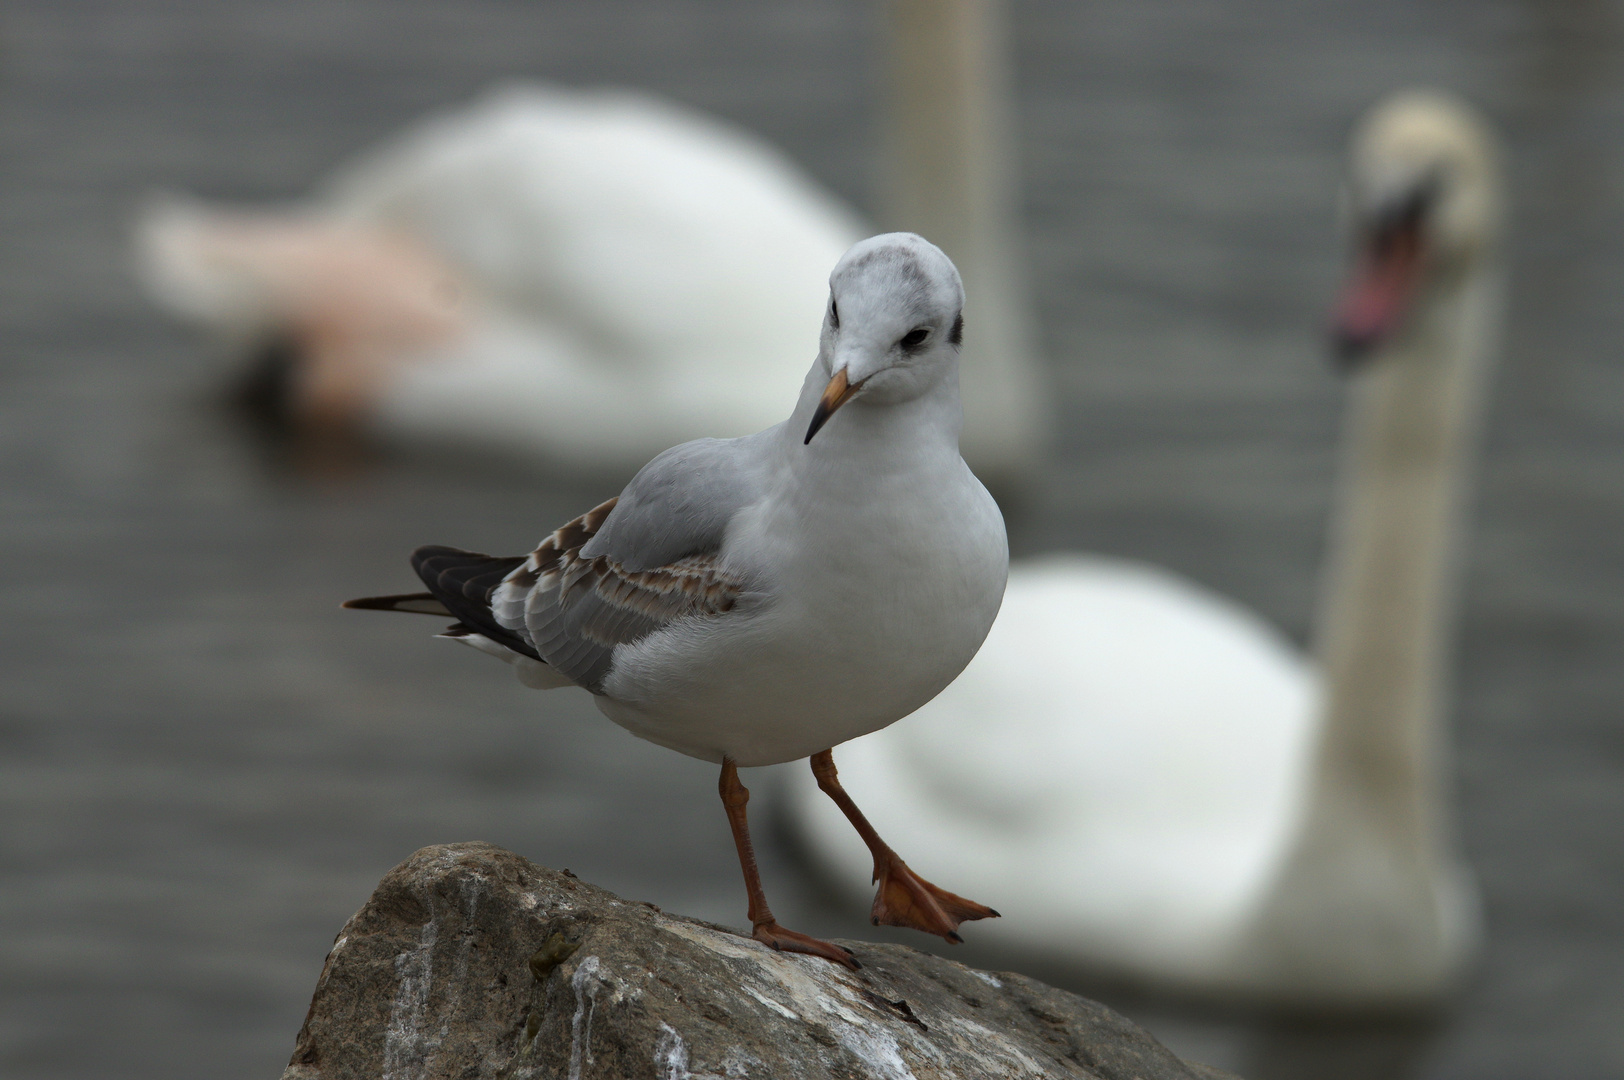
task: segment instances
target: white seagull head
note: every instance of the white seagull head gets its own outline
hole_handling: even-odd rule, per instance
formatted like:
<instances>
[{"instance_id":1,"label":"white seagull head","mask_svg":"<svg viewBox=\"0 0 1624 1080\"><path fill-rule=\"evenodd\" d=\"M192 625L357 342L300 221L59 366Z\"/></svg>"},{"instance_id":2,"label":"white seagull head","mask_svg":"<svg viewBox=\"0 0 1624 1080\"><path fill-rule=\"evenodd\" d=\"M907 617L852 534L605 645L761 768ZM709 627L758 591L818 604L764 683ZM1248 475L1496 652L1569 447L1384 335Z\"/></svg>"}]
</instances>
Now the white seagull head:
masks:
<instances>
[{"instance_id":1,"label":"white seagull head","mask_svg":"<svg viewBox=\"0 0 1624 1080\"><path fill-rule=\"evenodd\" d=\"M939 248L913 233L887 233L858 242L842 258L830 276L830 298L821 335L820 363L829 380L806 435L807 444L838 408L855 397L876 404L894 404L917 398L957 369L962 332L963 285L956 267Z\"/></svg>"}]
</instances>

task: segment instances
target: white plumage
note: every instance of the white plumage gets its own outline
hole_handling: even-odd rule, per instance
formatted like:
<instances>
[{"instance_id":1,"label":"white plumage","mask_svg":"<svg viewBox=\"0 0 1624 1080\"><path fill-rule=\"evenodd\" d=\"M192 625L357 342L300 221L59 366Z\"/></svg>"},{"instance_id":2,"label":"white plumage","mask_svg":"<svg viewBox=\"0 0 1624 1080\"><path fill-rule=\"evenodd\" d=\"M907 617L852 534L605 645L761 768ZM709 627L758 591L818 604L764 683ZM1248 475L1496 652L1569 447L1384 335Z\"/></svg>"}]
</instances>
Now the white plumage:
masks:
<instances>
[{"instance_id":1,"label":"white plumage","mask_svg":"<svg viewBox=\"0 0 1624 1080\"><path fill-rule=\"evenodd\" d=\"M293 345L285 405L296 426L361 432L400 444L458 444L564 467L627 471L673 443L702 436L737 436L771 425L799 383L828 268L866 229L853 213L771 146L730 124L644 93L516 84L425 120L347 166L302 205L269 210L224 210L176 196L152 200L137 225L138 262L149 292L170 311L209 329L240 350L274 339ZM896 151L890 172L906 207L895 216L909 229L943 234L977 291L964 370L969 402L962 449L973 467L996 482L1018 482L1046 442L1048 410L1027 338L1026 312L1010 238L1013 197L997 116L1001 93L974 49L951 49L923 67L920 54L942 43L900 24L892 47L897 67L933 76L928 93L903 94L899 124L952 137L950 157Z\"/></svg>"},{"instance_id":2,"label":"white plumage","mask_svg":"<svg viewBox=\"0 0 1624 1080\"><path fill-rule=\"evenodd\" d=\"M1096 557L1057 555L1014 564L999 619L967 671L935 701L882 734L853 742L841 752L842 776L867 792L868 811L917 866L966 868L954 880L971 895L1001 897L1006 917L981 937L1122 970L1195 967L1251 909L1302 811L1304 778L1320 695L1312 669L1278 631L1246 608L1153 566ZM867 853L846 843L808 785L798 785L795 805L820 854L850 880Z\"/></svg>"},{"instance_id":3,"label":"white plumage","mask_svg":"<svg viewBox=\"0 0 1624 1080\"><path fill-rule=\"evenodd\" d=\"M297 412L365 426L388 439L466 443L572 465L632 468L667 446L698 435L737 436L775 423L805 369L811 320L822 305L828 269L862 232L854 216L771 148L721 122L638 93L517 86L424 122L346 168L306 205L276 214L232 214L174 200L156 203L140 224L142 266L154 294L168 306L237 340L272 331L291 332L312 371L295 385Z\"/></svg>"}]
</instances>

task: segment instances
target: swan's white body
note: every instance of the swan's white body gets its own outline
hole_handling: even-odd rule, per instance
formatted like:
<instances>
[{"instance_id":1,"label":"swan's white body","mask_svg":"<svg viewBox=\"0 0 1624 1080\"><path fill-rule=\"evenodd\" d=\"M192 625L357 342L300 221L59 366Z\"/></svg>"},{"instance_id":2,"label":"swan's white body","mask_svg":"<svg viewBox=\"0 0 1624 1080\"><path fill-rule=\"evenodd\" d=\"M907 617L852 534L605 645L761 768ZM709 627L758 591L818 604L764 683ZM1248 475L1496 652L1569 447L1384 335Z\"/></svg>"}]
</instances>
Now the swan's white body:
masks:
<instances>
[{"instance_id":1,"label":"swan's white body","mask_svg":"<svg viewBox=\"0 0 1624 1080\"><path fill-rule=\"evenodd\" d=\"M406 238L439 263L456 295L453 331L396 347L364 394L361 422L389 438L462 442L610 469L639 464L668 445L702 435L735 436L771 426L795 395L807 361L806 338L823 309L828 269L863 232L856 218L770 147L722 123L644 95L525 86L503 89L466 108L429 119L344 170L308 206L281 219L357 234ZM216 241L231 216L171 202L149 213L143 224L143 266L155 294L172 309L240 336L300 315L303 303L273 273L279 250ZM328 269L299 267L306 278Z\"/></svg>"},{"instance_id":2,"label":"swan's white body","mask_svg":"<svg viewBox=\"0 0 1624 1080\"><path fill-rule=\"evenodd\" d=\"M1453 848L1442 757L1454 535L1484 373L1493 351L1500 282L1492 251L1497 214L1492 145L1468 112L1432 95L1406 95L1375 112L1355 146L1353 199L1415 179L1443 159L1454 172L1438 199L1433 263L1400 335L1357 376L1316 666L1250 611L1156 568L1082 556L1057 556L1012 565L1004 607L981 652L955 683L911 718L841 749L842 777L865 796L871 817L922 871L953 867L951 884L997 904L1005 916L977 934L1018 954L1200 992L1255 996L1300 1005L1384 1006L1431 1000L1448 987L1471 952L1476 926L1475 894ZM846 880L869 858L808 782L791 790L791 806L815 856Z\"/></svg>"},{"instance_id":3,"label":"swan's white body","mask_svg":"<svg viewBox=\"0 0 1624 1080\"><path fill-rule=\"evenodd\" d=\"M515 85L468 107L430 118L348 167L303 208L260 215L215 211L175 198L153 204L137 229L140 265L150 292L169 309L239 342L278 332L294 338L301 358L291 404L296 422L365 429L390 441L466 444L580 468L632 469L665 447L697 437L732 437L769 427L796 393L807 359L805 343L823 308L828 268L868 229L775 149L720 121L640 93ZM983 298L971 312L966 345L964 455L978 473L1005 480L1031 464L1042 444L1047 412L1026 340L1020 292L1003 244L1005 189L978 180L971 187L933 196L926 231L939 220L974 226L945 244ZM987 157L984 112L947 114L928 93L910 107L937 130L967 132L958 172ZM996 96L979 66L956 55L933 69L955 90L950 106ZM896 178L904 188L939 181L942 170L905 156ZM896 54L912 56L934 44L899 31Z\"/></svg>"},{"instance_id":4,"label":"swan's white body","mask_svg":"<svg viewBox=\"0 0 1624 1080\"><path fill-rule=\"evenodd\" d=\"M968 895L997 895L1004 918L977 928L977 940L1112 970L1167 976L1217 964L1219 946L1240 928L1302 813L1304 779L1321 691L1311 668L1276 629L1241 606L1152 566L1098 557L1059 555L1013 564L1000 617L968 670L933 702L890 729L839 748L840 773L895 848ZM793 804L818 853L851 885L868 849L851 846L816 799L815 785L797 785Z\"/></svg>"},{"instance_id":5,"label":"swan's white body","mask_svg":"<svg viewBox=\"0 0 1624 1080\"><path fill-rule=\"evenodd\" d=\"M641 462L658 450L701 434L729 438L778 423L807 363L807 338L825 303L828 270L864 232L856 218L772 148L715 120L644 95L627 92L584 93L529 87L506 90L464 112L433 120L349 171L334 185L329 209L343 219L409 233L442 255L478 288L486 312L464 341L437 361L407 366L378 398L376 424L388 434L486 441L580 463Z\"/></svg>"}]
</instances>

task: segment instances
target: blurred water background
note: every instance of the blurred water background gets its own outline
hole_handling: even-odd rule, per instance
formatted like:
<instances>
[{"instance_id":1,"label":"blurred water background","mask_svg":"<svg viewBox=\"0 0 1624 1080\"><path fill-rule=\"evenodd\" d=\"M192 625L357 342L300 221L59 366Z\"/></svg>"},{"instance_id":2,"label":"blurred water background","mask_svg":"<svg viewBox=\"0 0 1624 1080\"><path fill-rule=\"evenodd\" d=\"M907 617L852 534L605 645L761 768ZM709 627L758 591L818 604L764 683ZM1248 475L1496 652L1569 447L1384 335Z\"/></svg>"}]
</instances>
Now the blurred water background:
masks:
<instances>
[{"instance_id":1,"label":"blurred water background","mask_svg":"<svg viewBox=\"0 0 1624 1080\"><path fill-rule=\"evenodd\" d=\"M275 1077L282 1069L332 935L386 870L422 844L482 838L670 910L740 925L744 897L709 766L640 742L601 719L583 694L536 695L469 653L426 640L432 624L339 612L339 599L410 586L404 555L421 541L514 552L619 488L623 475L560 477L484 461L402 456L313 473L265 450L213 402L231 366L144 302L129 271L127 228L138 197L158 186L245 202L297 196L347 154L506 75L642 87L719 114L766 136L859 208L873 205L880 19L868 4L784 2L431 3L415 0L260 3L0 3L0 642L0 1073L17 1078ZM1418 82L1456 88L1488 111L1508 143L1514 198L1513 314L1488 432L1465 588L1455 732L1465 846L1487 897L1485 957L1458 1002L1436 1017L1321 1024L1203 1011L1110 986L1089 986L1185 1053L1260 1080L1286 1078L1596 1076L1624 1074L1624 676L1624 302L1624 9L1601 0L1015 1L1011 7L1029 275L1062 416L1052 460L1008 517L1016 555L1070 547L1149 558L1241 600L1305 639L1323 538L1343 391L1323 352L1321 315L1341 268L1333 201L1343 139L1355 116L1385 90ZM815 934L867 936L866 922L822 893L763 822L764 873L785 923Z\"/></svg>"}]
</instances>

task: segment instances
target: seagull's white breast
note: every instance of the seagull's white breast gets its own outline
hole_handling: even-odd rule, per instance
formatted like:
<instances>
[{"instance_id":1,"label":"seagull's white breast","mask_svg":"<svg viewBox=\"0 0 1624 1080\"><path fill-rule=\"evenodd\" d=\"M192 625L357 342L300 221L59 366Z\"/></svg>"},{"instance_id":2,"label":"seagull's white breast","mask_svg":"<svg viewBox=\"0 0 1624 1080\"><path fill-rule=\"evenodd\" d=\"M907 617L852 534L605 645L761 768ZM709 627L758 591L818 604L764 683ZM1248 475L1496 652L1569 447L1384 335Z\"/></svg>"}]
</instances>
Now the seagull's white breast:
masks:
<instances>
[{"instance_id":1,"label":"seagull's white breast","mask_svg":"<svg viewBox=\"0 0 1624 1080\"><path fill-rule=\"evenodd\" d=\"M740 765L762 765L797 759L884 727L918 708L946 687L975 655L997 615L1007 574L1007 548L1002 519L992 498L956 456L933 475L898 472L869 480L856 497L847 489L837 499L804 484L740 513L724 550L726 560L759 572L762 588L725 617L685 619L617 652L600 706L610 718L649 740L709 761L731 756Z\"/></svg>"}]
</instances>

